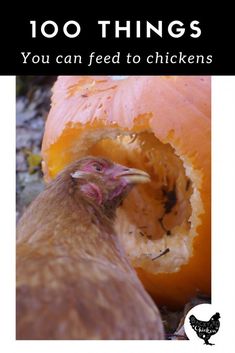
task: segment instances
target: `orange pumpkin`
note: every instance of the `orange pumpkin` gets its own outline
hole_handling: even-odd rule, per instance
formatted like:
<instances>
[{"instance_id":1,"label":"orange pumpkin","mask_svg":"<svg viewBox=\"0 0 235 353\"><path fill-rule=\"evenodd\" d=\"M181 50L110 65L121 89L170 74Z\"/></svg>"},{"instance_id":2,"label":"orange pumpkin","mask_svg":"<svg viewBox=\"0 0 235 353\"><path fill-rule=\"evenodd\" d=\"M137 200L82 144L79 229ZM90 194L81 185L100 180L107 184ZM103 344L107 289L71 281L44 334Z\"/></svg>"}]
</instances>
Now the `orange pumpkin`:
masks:
<instances>
[{"instance_id":1,"label":"orange pumpkin","mask_svg":"<svg viewBox=\"0 0 235 353\"><path fill-rule=\"evenodd\" d=\"M52 106L46 124L42 148L43 169L47 182L55 177L59 171L72 161L84 155L101 155L128 166L146 170L151 176L151 183L139 186L132 192L118 211L116 226L117 233L130 259L146 288L159 304L164 304L177 309L198 293L210 295L210 267L211 263L210 250L210 140L210 77L144 77L128 77L118 80L105 76L78 76L66 77L59 77L53 88Z\"/></svg>"}]
</instances>

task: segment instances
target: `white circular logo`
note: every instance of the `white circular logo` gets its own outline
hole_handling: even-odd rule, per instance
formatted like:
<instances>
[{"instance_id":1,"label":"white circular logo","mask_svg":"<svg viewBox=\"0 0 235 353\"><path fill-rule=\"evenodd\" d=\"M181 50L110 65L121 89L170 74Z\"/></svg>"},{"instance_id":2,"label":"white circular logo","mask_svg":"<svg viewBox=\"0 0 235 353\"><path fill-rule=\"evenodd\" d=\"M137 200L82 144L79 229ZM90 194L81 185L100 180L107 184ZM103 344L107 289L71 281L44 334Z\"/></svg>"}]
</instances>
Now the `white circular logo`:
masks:
<instances>
[{"instance_id":1,"label":"white circular logo","mask_svg":"<svg viewBox=\"0 0 235 353\"><path fill-rule=\"evenodd\" d=\"M188 338L195 343L201 345L205 344L206 345L213 345L217 343L220 335L221 316L217 308L210 304L201 304L192 308L187 314L185 318L184 325L185 332Z\"/></svg>"}]
</instances>

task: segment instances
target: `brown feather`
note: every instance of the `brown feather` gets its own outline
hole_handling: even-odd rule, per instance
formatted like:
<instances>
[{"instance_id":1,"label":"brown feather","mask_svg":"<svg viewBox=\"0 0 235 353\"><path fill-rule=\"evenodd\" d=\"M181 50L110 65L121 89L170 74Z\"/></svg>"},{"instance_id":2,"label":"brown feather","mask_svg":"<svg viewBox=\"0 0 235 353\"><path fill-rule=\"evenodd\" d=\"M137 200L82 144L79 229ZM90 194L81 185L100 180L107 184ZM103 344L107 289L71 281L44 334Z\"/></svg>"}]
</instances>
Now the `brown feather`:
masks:
<instances>
[{"instance_id":1,"label":"brown feather","mask_svg":"<svg viewBox=\"0 0 235 353\"><path fill-rule=\"evenodd\" d=\"M71 177L71 171L75 171L78 164L74 163L61 173L31 205L20 220L17 230L17 339L163 339L163 327L158 309L144 289L121 247L113 229L113 219L109 219L99 207L85 199Z\"/></svg>"}]
</instances>

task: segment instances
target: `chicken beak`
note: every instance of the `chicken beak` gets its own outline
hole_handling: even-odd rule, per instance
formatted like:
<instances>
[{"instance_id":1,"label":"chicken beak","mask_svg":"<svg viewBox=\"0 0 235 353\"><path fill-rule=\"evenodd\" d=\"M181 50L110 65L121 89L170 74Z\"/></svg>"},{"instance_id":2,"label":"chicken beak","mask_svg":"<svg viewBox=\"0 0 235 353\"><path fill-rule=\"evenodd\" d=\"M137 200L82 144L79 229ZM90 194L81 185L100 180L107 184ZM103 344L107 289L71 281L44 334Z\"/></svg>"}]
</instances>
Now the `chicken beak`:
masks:
<instances>
[{"instance_id":1,"label":"chicken beak","mask_svg":"<svg viewBox=\"0 0 235 353\"><path fill-rule=\"evenodd\" d=\"M124 177L128 183L128 184L145 183L150 182L150 175L147 173L141 170L133 168L126 168L116 175L117 178Z\"/></svg>"}]
</instances>

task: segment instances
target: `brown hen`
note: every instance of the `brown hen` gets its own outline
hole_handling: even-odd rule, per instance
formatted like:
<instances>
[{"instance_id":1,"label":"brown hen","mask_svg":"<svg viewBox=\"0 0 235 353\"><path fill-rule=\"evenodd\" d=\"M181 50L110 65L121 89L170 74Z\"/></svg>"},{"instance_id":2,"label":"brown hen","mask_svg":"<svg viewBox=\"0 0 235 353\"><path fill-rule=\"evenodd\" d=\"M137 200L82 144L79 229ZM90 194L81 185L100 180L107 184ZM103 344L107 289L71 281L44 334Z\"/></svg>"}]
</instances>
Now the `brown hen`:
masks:
<instances>
[{"instance_id":1,"label":"brown hen","mask_svg":"<svg viewBox=\"0 0 235 353\"><path fill-rule=\"evenodd\" d=\"M116 209L134 185L138 183L149 181L149 176L144 172L119 165L102 158L86 157L68 166L36 199L27 210L19 222L17 229L17 324L16 331L17 339L163 339L163 326L158 309L144 289L135 272L129 263L114 231L113 227Z\"/></svg>"}]
</instances>

